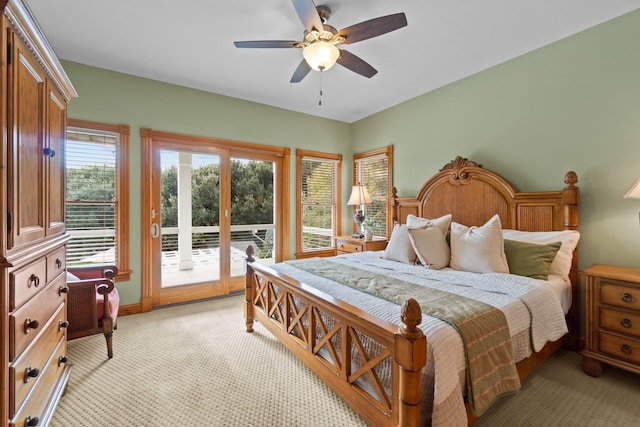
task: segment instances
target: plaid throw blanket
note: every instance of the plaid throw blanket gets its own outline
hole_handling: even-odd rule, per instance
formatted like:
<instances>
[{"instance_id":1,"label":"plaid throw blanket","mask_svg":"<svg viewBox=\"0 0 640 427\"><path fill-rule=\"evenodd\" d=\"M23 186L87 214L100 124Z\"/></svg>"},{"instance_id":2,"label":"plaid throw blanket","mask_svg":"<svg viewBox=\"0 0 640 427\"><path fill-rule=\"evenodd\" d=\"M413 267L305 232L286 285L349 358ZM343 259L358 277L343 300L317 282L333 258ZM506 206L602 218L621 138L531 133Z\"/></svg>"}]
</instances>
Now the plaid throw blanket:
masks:
<instances>
[{"instance_id":1,"label":"plaid throw blanket","mask_svg":"<svg viewBox=\"0 0 640 427\"><path fill-rule=\"evenodd\" d=\"M489 305L469 298L356 268L347 268L343 265L324 258L313 258L286 262L294 267L324 278L329 279L397 304L402 304L409 298L414 298L420 303L423 313L440 319L452 325L459 333L463 341L467 365L466 374L467 397L474 415L479 416L500 396L518 391L521 385L515 363L509 331L504 314L499 310Z\"/></svg>"}]
</instances>

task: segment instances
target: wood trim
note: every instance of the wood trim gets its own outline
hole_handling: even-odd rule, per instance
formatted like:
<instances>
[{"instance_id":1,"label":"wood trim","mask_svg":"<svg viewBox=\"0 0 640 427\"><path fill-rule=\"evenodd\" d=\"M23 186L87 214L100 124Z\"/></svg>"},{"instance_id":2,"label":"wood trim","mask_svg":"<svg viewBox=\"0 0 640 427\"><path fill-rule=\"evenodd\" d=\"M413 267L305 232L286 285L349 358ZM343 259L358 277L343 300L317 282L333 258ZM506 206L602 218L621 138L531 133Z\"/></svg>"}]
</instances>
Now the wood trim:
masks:
<instances>
[{"instance_id":1,"label":"wood trim","mask_svg":"<svg viewBox=\"0 0 640 427\"><path fill-rule=\"evenodd\" d=\"M178 147L182 150L196 152L208 151L219 155L221 160L221 176L224 182L230 182L231 169L228 160L232 157L247 157L253 159L272 162L276 165L274 194L276 198L274 220L276 227L276 261L281 261L289 256L289 232L290 228L289 198L290 148L278 147L213 138L157 131L147 128L141 128L143 154L142 181L142 228L143 232L142 245L143 259L150 260L159 249L160 240L147 238L154 221L146 211L148 207L160 207L159 195L153 192L152 183L159 181L159 170L153 169L155 151L164 147ZM200 299L227 294L243 287L243 277L228 277L230 273L227 267L230 255L227 251L221 251L221 258L223 269L220 282L215 285L213 291L210 286L206 292L202 286L192 285L184 286L174 289L163 289L160 296L156 285L159 281L160 271L155 271L153 263L145 261L143 268L141 308L146 312L156 305L161 305L186 299ZM221 187L220 202L221 209L230 208L231 199L230 188ZM220 229L230 229L231 218L220 215ZM229 246L229 237L222 234L220 243L222 247Z\"/></svg>"},{"instance_id":2,"label":"wood trim","mask_svg":"<svg viewBox=\"0 0 640 427\"><path fill-rule=\"evenodd\" d=\"M142 260L150 260L142 263L142 288L141 303L142 311L146 312L151 310L153 306L153 278L154 276L152 258L154 253L153 246L153 241L144 237L151 229L153 222L151 215L144 209L149 206L153 206L153 198L152 187L149 179L154 173L152 167L153 163L153 152L152 148L153 142L150 129L141 129L142 161L142 215L141 223L142 247Z\"/></svg>"},{"instance_id":3,"label":"wood trim","mask_svg":"<svg viewBox=\"0 0 640 427\"><path fill-rule=\"evenodd\" d=\"M284 156L290 148L265 145L253 143L229 140L225 139L184 134L169 132L159 131L147 128L141 128L141 136L149 138L164 141L175 144L184 144L188 146L196 147L208 144L214 144L220 148L236 152L240 152L245 151L254 154L261 152L267 154Z\"/></svg>"},{"instance_id":4,"label":"wood trim","mask_svg":"<svg viewBox=\"0 0 640 427\"><path fill-rule=\"evenodd\" d=\"M71 127L115 133L119 135L119 139L118 148L116 154L116 199L118 203L118 208L116 211L116 265L119 270L118 274L115 279L117 281L128 281L132 272L130 265L130 241L129 220L130 206L129 202L130 172L130 129L129 125L123 124L111 124L94 121L75 119L69 118L67 121L67 127Z\"/></svg>"},{"instance_id":5,"label":"wood trim","mask_svg":"<svg viewBox=\"0 0 640 427\"><path fill-rule=\"evenodd\" d=\"M296 257L308 257L304 254L309 254L313 253L317 256L321 256L322 250L308 252L303 250L303 241L302 230L303 228L302 217L303 219L301 198L302 192L302 163L303 157L309 157L336 161L338 162L336 182L336 215L332 239L336 236L342 234L341 214L342 210L342 154L327 153L315 151L296 149L296 227L295 231L296 235Z\"/></svg>"}]
</instances>

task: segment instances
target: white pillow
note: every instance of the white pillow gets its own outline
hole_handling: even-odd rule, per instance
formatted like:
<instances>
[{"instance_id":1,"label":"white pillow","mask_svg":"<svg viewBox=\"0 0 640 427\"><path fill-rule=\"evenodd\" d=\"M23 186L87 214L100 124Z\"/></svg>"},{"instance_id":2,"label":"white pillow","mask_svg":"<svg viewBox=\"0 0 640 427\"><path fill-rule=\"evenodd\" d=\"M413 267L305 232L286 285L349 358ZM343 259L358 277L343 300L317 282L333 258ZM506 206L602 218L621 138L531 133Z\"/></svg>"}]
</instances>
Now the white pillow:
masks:
<instances>
[{"instance_id":1,"label":"white pillow","mask_svg":"<svg viewBox=\"0 0 640 427\"><path fill-rule=\"evenodd\" d=\"M419 261L425 266L430 269L440 269L448 266L450 258L450 250L445 237L442 233L439 228L434 227L426 229L409 229L408 232L411 243Z\"/></svg>"},{"instance_id":2,"label":"white pillow","mask_svg":"<svg viewBox=\"0 0 640 427\"><path fill-rule=\"evenodd\" d=\"M428 228L435 227L439 229L445 237L449 229L452 218L452 214L447 214L438 218L434 219L429 219L418 217L412 214L408 214L406 220L406 226L413 228Z\"/></svg>"},{"instance_id":3,"label":"white pillow","mask_svg":"<svg viewBox=\"0 0 640 427\"><path fill-rule=\"evenodd\" d=\"M481 273L495 272L500 273L510 273L504 250L504 240L499 216L496 214L481 227L474 226L470 227L454 222L451 225L451 256L450 265L452 269Z\"/></svg>"},{"instance_id":4,"label":"white pillow","mask_svg":"<svg viewBox=\"0 0 640 427\"><path fill-rule=\"evenodd\" d=\"M395 224L391 236L384 253L383 258L385 259L407 263L415 264L416 254L411 244L408 231L409 227L406 225Z\"/></svg>"},{"instance_id":5,"label":"white pillow","mask_svg":"<svg viewBox=\"0 0 640 427\"><path fill-rule=\"evenodd\" d=\"M549 274L552 275L558 275L565 278L568 277L571 267L573 252L579 241L580 235L578 231L570 230L543 232L533 232L505 229L502 236L506 239L538 244L547 244L557 242L561 242L561 246L551 264Z\"/></svg>"}]
</instances>

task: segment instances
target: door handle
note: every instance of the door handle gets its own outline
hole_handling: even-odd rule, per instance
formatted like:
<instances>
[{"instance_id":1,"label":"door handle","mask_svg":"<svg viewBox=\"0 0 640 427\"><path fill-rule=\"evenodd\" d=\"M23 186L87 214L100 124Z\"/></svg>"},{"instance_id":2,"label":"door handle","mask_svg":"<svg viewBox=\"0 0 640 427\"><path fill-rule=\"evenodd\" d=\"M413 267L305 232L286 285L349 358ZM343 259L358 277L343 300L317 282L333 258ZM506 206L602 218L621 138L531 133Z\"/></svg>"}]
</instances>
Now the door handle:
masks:
<instances>
[{"instance_id":1,"label":"door handle","mask_svg":"<svg viewBox=\"0 0 640 427\"><path fill-rule=\"evenodd\" d=\"M151 228L151 237L154 238L158 238L160 235L160 229L159 224L155 223L152 223Z\"/></svg>"}]
</instances>

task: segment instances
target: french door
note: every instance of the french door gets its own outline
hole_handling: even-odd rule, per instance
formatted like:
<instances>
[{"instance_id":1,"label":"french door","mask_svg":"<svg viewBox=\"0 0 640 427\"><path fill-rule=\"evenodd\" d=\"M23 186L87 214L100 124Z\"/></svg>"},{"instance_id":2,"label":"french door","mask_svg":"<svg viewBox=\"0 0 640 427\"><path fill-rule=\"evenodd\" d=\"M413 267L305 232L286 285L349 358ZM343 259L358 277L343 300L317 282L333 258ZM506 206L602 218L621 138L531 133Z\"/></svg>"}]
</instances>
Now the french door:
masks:
<instances>
[{"instance_id":1,"label":"french door","mask_svg":"<svg viewBox=\"0 0 640 427\"><path fill-rule=\"evenodd\" d=\"M143 172L143 261L144 267L142 309L223 295L244 289L245 273L245 253L248 246L252 246L259 262L268 264L282 259L281 252L286 246L282 227L284 216L280 208L285 198L282 183L284 179L284 156L243 144L149 131L153 137L143 139L143 150L148 163Z\"/></svg>"}]
</instances>

